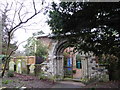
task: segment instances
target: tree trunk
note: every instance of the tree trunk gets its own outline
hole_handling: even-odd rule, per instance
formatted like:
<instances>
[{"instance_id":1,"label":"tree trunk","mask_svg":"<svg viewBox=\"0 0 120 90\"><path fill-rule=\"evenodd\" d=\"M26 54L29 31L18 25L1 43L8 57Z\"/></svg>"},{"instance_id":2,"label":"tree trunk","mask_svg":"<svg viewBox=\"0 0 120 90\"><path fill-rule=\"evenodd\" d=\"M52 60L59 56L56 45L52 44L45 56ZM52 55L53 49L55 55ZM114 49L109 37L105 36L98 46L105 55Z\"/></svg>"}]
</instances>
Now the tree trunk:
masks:
<instances>
[{"instance_id":1,"label":"tree trunk","mask_svg":"<svg viewBox=\"0 0 120 90\"><path fill-rule=\"evenodd\" d=\"M113 71L111 69L109 65L108 69L109 79L111 82L113 80L113 76L112 75Z\"/></svg>"},{"instance_id":2,"label":"tree trunk","mask_svg":"<svg viewBox=\"0 0 120 90\"><path fill-rule=\"evenodd\" d=\"M1 75L3 77L7 66L8 60L8 58L5 62L5 67L4 65L3 71Z\"/></svg>"},{"instance_id":3,"label":"tree trunk","mask_svg":"<svg viewBox=\"0 0 120 90\"><path fill-rule=\"evenodd\" d=\"M5 60L5 65L1 76L3 77L7 66L8 61L10 57L9 51L10 47L11 35L10 34L12 33L8 32L8 37L7 50L6 54L7 58ZM9 56L8 57L8 55L9 55Z\"/></svg>"},{"instance_id":4,"label":"tree trunk","mask_svg":"<svg viewBox=\"0 0 120 90\"><path fill-rule=\"evenodd\" d=\"M108 68L109 75L109 79L110 81L115 80L120 80L120 75L119 62L115 62L115 63L110 64Z\"/></svg>"}]
</instances>

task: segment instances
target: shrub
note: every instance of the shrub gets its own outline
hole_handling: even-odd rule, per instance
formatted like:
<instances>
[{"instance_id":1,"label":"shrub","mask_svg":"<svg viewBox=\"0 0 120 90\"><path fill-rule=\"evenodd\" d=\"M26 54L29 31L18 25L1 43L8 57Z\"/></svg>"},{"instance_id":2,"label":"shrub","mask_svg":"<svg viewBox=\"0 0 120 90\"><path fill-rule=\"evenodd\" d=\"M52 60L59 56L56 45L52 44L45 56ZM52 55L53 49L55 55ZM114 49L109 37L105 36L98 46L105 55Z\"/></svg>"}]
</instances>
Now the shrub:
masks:
<instances>
[{"instance_id":1,"label":"shrub","mask_svg":"<svg viewBox=\"0 0 120 90\"><path fill-rule=\"evenodd\" d=\"M97 81L97 78L95 77L93 78L84 78L80 79L81 82L85 84L89 84Z\"/></svg>"},{"instance_id":2,"label":"shrub","mask_svg":"<svg viewBox=\"0 0 120 90\"><path fill-rule=\"evenodd\" d=\"M35 64L35 70L34 68L35 74L35 76L39 76L39 73L42 72L41 67L43 65L39 64Z\"/></svg>"},{"instance_id":3,"label":"shrub","mask_svg":"<svg viewBox=\"0 0 120 90\"><path fill-rule=\"evenodd\" d=\"M10 77L14 77L14 72L12 71L8 71L7 76Z\"/></svg>"},{"instance_id":4,"label":"shrub","mask_svg":"<svg viewBox=\"0 0 120 90\"><path fill-rule=\"evenodd\" d=\"M47 78L44 73L45 72L40 72L39 77L40 80L44 80L47 79Z\"/></svg>"},{"instance_id":5,"label":"shrub","mask_svg":"<svg viewBox=\"0 0 120 90\"><path fill-rule=\"evenodd\" d=\"M76 74L76 70L73 70L73 74Z\"/></svg>"},{"instance_id":6,"label":"shrub","mask_svg":"<svg viewBox=\"0 0 120 90\"><path fill-rule=\"evenodd\" d=\"M81 78L80 81L85 84L87 84L89 80L88 78Z\"/></svg>"},{"instance_id":7,"label":"shrub","mask_svg":"<svg viewBox=\"0 0 120 90\"><path fill-rule=\"evenodd\" d=\"M48 78L45 76L40 76L40 80L44 80Z\"/></svg>"},{"instance_id":8,"label":"shrub","mask_svg":"<svg viewBox=\"0 0 120 90\"><path fill-rule=\"evenodd\" d=\"M6 80L2 81L2 84L7 84L12 82L12 80Z\"/></svg>"}]
</instances>

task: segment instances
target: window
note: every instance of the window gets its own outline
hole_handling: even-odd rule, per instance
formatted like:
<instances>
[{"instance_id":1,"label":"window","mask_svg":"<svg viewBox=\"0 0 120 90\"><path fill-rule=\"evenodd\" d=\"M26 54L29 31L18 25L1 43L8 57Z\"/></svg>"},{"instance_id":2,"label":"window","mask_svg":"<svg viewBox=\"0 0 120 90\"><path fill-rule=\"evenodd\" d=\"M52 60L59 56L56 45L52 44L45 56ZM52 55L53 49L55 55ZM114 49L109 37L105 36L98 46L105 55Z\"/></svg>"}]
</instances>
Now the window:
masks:
<instances>
[{"instance_id":1,"label":"window","mask_svg":"<svg viewBox=\"0 0 120 90\"><path fill-rule=\"evenodd\" d=\"M76 68L81 69L82 67L81 63L81 59L80 54L77 54L76 57Z\"/></svg>"},{"instance_id":2,"label":"window","mask_svg":"<svg viewBox=\"0 0 120 90\"><path fill-rule=\"evenodd\" d=\"M81 61L82 60L77 61L79 60L76 60L76 68L81 69L82 68Z\"/></svg>"}]
</instances>

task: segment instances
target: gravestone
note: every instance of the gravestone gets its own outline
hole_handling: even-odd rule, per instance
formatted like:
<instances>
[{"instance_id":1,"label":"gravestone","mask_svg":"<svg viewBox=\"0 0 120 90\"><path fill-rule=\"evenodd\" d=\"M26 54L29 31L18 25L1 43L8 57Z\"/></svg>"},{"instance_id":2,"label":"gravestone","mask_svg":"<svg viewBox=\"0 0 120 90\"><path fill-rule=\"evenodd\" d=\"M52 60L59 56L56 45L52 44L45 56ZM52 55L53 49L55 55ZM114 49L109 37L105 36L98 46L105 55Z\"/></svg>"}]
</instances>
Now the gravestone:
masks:
<instances>
[{"instance_id":1,"label":"gravestone","mask_svg":"<svg viewBox=\"0 0 120 90\"><path fill-rule=\"evenodd\" d=\"M15 63L12 59L9 63L9 69L10 71L14 71L14 67Z\"/></svg>"},{"instance_id":2,"label":"gravestone","mask_svg":"<svg viewBox=\"0 0 120 90\"><path fill-rule=\"evenodd\" d=\"M21 60L18 60L16 63L16 72L21 74L22 72L22 67Z\"/></svg>"},{"instance_id":3,"label":"gravestone","mask_svg":"<svg viewBox=\"0 0 120 90\"><path fill-rule=\"evenodd\" d=\"M34 64L31 64L29 68L30 70L30 74L34 74L34 70L35 68Z\"/></svg>"},{"instance_id":4,"label":"gravestone","mask_svg":"<svg viewBox=\"0 0 120 90\"><path fill-rule=\"evenodd\" d=\"M22 65L22 73L27 73L27 64L25 60L23 59L21 63Z\"/></svg>"}]
</instances>

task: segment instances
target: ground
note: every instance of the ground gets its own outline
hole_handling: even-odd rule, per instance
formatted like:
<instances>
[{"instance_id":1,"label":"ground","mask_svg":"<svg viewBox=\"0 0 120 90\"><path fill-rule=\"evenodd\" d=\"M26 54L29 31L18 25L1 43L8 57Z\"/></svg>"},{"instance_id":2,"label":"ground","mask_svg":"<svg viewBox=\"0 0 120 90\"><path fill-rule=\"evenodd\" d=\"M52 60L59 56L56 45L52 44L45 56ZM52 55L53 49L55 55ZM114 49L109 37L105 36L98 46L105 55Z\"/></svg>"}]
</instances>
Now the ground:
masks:
<instances>
[{"instance_id":1,"label":"ground","mask_svg":"<svg viewBox=\"0 0 120 90\"><path fill-rule=\"evenodd\" d=\"M115 81L103 82L99 82L93 83L86 85L80 82L68 81L62 81L56 82L54 83L53 81L45 80L41 80L38 78L34 76L23 75L19 74L16 73L15 76L10 78L9 76L9 78L7 77L3 78L2 81L3 82L2 87L11 88L18 88L22 87L29 88L120 88L120 81L116 81L115 83Z\"/></svg>"},{"instance_id":2,"label":"ground","mask_svg":"<svg viewBox=\"0 0 120 90\"><path fill-rule=\"evenodd\" d=\"M120 88L120 81L109 81L107 82L98 82L89 84L84 87L85 88Z\"/></svg>"},{"instance_id":3,"label":"ground","mask_svg":"<svg viewBox=\"0 0 120 90\"><path fill-rule=\"evenodd\" d=\"M52 88L81 88L85 86L86 85L80 82L68 81L58 81L60 82L56 82L55 86L54 84Z\"/></svg>"},{"instance_id":4,"label":"ground","mask_svg":"<svg viewBox=\"0 0 120 90\"><path fill-rule=\"evenodd\" d=\"M15 74L15 76L10 78L9 76L9 78L7 77L3 78L2 81L3 82L2 87L11 88L18 88L22 87L31 88L51 88L52 87L54 83L51 81L45 80L41 80L34 76L23 75L19 74Z\"/></svg>"}]
</instances>

